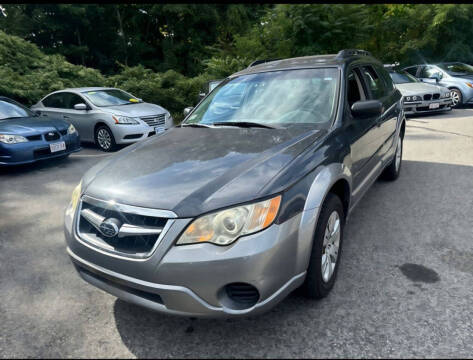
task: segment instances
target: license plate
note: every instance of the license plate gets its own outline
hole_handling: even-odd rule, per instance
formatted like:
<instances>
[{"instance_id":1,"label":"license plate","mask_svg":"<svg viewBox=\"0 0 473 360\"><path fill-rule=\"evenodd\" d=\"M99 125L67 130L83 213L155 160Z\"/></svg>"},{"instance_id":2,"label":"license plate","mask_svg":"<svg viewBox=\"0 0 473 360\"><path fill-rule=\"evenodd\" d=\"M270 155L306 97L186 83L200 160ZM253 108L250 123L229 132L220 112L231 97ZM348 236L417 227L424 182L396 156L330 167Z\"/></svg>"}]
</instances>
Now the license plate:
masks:
<instances>
[{"instance_id":1,"label":"license plate","mask_svg":"<svg viewBox=\"0 0 473 360\"><path fill-rule=\"evenodd\" d=\"M163 127L155 127L155 133L157 134L161 133L165 131L165 128Z\"/></svg>"},{"instance_id":2,"label":"license plate","mask_svg":"<svg viewBox=\"0 0 473 360\"><path fill-rule=\"evenodd\" d=\"M429 104L429 109L435 109L439 108L439 105L441 104L437 103L433 103Z\"/></svg>"},{"instance_id":3,"label":"license plate","mask_svg":"<svg viewBox=\"0 0 473 360\"><path fill-rule=\"evenodd\" d=\"M50 144L50 149L51 153L52 153L67 149L64 141L63 141L61 142Z\"/></svg>"}]
</instances>

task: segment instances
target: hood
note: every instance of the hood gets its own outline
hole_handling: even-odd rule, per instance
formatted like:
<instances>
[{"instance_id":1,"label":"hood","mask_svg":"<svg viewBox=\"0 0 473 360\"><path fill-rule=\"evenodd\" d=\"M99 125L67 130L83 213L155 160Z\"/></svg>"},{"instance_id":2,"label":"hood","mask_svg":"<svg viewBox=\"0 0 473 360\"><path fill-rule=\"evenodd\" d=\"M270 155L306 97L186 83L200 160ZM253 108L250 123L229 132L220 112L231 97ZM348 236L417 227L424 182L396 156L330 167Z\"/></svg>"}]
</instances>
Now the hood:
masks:
<instances>
[{"instance_id":1,"label":"hood","mask_svg":"<svg viewBox=\"0 0 473 360\"><path fill-rule=\"evenodd\" d=\"M449 91L447 88L441 86L418 82L420 83L414 83L396 84L396 88L398 88L402 95L405 96L416 95L428 93L430 94L434 92L443 93Z\"/></svg>"},{"instance_id":2,"label":"hood","mask_svg":"<svg viewBox=\"0 0 473 360\"><path fill-rule=\"evenodd\" d=\"M313 130L264 129L222 128L213 129L199 128L172 128L164 133L132 146L119 152L90 169L83 179L84 193L103 200L113 200L119 203L158 209L172 210L180 217L193 217L220 208L255 200L271 194L271 190L263 187L270 181L298 155L327 131Z\"/></svg>"},{"instance_id":3,"label":"hood","mask_svg":"<svg viewBox=\"0 0 473 360\"><path fill-rule=\"evenodd\" d=\"M162 107L158 105L143 102L143 103L130 104L122 105L109 106L100 108L102 111L117 115L133 117L140 117L151 116L160 114L168 112Z\"/></svg>"},{"instance_id":4,"label":"hood","mask_svg":"<svg viewBox=\"0 0 473 360\"><path fill-rule=\"evenodd\" d=\"M0 120L0 132L5 133L17 135L30 135L42 133L50 131L60 130L67 129L69 125L68 123L62 120L58 119L39 117L24 117L26 118L10 119L4 120Z\"/></svg>"}]
</instances>

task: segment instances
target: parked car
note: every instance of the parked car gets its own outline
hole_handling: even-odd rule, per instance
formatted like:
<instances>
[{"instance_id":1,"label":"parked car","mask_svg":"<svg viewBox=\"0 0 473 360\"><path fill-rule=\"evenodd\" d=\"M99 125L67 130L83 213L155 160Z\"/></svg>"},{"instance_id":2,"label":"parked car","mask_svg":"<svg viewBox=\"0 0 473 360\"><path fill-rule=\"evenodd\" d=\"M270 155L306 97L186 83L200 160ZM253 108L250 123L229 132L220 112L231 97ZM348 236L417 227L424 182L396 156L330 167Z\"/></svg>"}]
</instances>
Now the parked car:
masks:
<instances>
[{"instance_id":1,"label":"parked car","mask_svg":"<svg viewBox=\"0 0 473 360\"><path fill-rule=\"evenodd\" d=\"M392 80L403 96L404 110L406 115L429 112L447 111L451 109L452 101L450 89L441 86L425 83L420 81L406 71L397 71L385 65Z\"/></svg>"},{"instance_id":2,"label":"parked car","mask_svg":"<svg viewBox=\"0 0 473 360\"><path fill-rule=\"evenodd\" d=\"M444 62L446 63L432 64L426 64L411 66L403 69L423 81L449 88L452 92L452 105L454 108L463 104L473 104L473 66L458 62Z\"/></svg>"},{"instance_id":3,"label":"parked car","mask_svg":"<svg viewBox=\"0 0 473 360\"><path fill-rule=\"evenodd\" d=\"M12 99L6 97L0 96L0 165L14 165L30 163L40 160L61 157L66 157L73 153L81 150L80 145L80 138L74 126L60 119L56 119L48 117L41 118L26 107Z\"/></svg>"},{"instance_id":4,"label":"parked car","mask_svg":"<svg viewBox=\"0 0 473 360\"><path fill-rule=\"evenodd\" d=\"M325 297L333 287L339 266L346 220L363 195L381 174L392 181L400 175L405 122L401 95L380 62L362 50L344 50L335 55L312 56L262 63L231 75L215 88L186 118L182 124L145 142L136 144L106 159L88 171L74 191L65 215L65 235L68 253L81 277L88 282L127 301L170 314L201 317L243 316L268 310L300 285L310 298Z\"/></svg>"},{"instance_id":5,"label":"parked car","mask_svg":"<svg viewBox=\"0 0 473 360\"><path fill-rule=\"evenodd\" d=\"M77 129L83 141L94 142L103 151L113 151L116 144L126 144L133 143L164 131L173 125L173 120L169 112L161 106L144 102L140 99L120 89L100 87L92 87L88 88L74 88L53 92L45 97L31 108L44 116L52 115L62 117L73 124Z\"/></svg>"}]
</instances>

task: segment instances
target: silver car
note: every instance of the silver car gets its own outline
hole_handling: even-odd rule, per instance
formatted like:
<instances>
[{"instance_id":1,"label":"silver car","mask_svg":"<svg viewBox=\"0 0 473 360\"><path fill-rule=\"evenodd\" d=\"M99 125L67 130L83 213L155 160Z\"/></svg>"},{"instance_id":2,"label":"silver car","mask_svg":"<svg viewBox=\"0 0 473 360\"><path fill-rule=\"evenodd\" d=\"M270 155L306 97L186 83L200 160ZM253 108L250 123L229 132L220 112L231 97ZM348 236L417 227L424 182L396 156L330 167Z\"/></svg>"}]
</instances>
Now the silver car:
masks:
<instances>
[{"instance_id":1,"label":"silver car","mask_svg":"<svg viewBox=\"0 0 473 360\"><path fill-rule=\"evenodd\" d=\"M400 91L403 96L403 107L406 115L429 112L447 111L451 110L452 100L450 89L445 87L421 82L405 71L399 71L389 70L389 74L399 92Z\"/></svg>"},{"instance_id":2,"label":"silver car","mask_svg":"<svg viewBox=\"0 0 473 360\"><path fill-rule=\"evenodd\" d=\"M43 116L54 116L62 118L75 126L79 133L82 141L93 142L103 151L112 151L116 144L127 144L136 142L172 127L173 120L169 112L161 106L144 102L140 99L120 89L100 87L91 87L87 88L72 88L54 92L48 95L30 108Z\"/></svg>"},{"instance_id":3,"label":"silver car","mask_svg":"<svg viewBox=\"0 0 473 360\"><path fill-rule=\"evenodd\" d=\"M452 92L452 107L456 107L465 104L473 104L473 66L467 64L456 62L450 62L446 63L417 65L408 67L403 69L415 76L423 82L435 84L449 88Z\"/></svg>"}]
</instances>

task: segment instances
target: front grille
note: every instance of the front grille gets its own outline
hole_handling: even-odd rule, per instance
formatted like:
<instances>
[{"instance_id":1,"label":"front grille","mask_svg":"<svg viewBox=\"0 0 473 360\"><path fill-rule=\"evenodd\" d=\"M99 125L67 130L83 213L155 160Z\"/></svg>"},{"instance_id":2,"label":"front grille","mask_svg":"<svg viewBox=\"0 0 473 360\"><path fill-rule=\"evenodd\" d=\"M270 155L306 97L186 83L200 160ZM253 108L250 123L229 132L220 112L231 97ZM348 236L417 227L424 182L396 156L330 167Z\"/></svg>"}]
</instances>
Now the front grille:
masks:
<instances>
[{"instance_id":1,"label":"front grille","mask_svg":"<svg viewBox=\"0 0 473 360\"><path fill-rule=\"evenodd\" d=\"M165 114L160 114L158 115L146 117L141 117L141 121L142 120L148 124L148 125L153 127L158 126L164 126L165 124Z\"/></svg>"},{"instance_id":2,"label":"front grille","mask_svg":"<svg viewBox=\"0 0 473 360\"><path fill-rule=\"evenodd\" d=\"M100 247L113 252L117 252L127 256L134 256L143 257L149 255L152 251L163 232L169 218L144 215L132 212L120 211L108 204L102 204L93 202L89 202L84 198L81 203L77 229L80 237ZM114 222L117 230L113 231L106 236L106 230L100 229L100 225L107 220ZM97 219L97 220L90 219L90 214ZM132 232L126 230L131 228Z\"/></svg>"},{"instance_id":3,"label":"front grille","mask_svg":"<svg viewBox=\"0 0 473 360\"><path fill-rule=\"evenodd\" d=\"M50 156L51 154L58 155L65 153L69 150L69 147L66 143L66 149L52 153L51 152L49 147L48 147L37 149L33 151L33 155L35 159L39 159Z\"/></svg>"},{"instance_id":4,"label":"front grille","mask_svg":"<svg viewBox=\"0 0 473 360\"><path fill-rule=\"evenodd\" d=\"M58 132L48 132L44 134L44 136L46 141L52 141L57 140L61 137L60 136Z\"/></svg>"},{"instance_id":5,"label":"front grille","mask_svg":"<svg viewBox=\"0 0 473 360\"><path fill-rule=\"evenodd\" d=\"M432 98L432 94L425 94L423 98L425 100L431 100Z\"/></svg>"},{"instance_id":6,"label":"front grille","mask_svg":"<svg viewBox=\"0 0 473 360\"><path fill-rule=\"evenodd\" d=\"M229 298L238 304L245 305L249 307L255 305L259 298L259 293L257 289L253 286L249 284L243 283L232 283L227 285L226 285L225 289Z\"/></svg>"},{"instance_id":7,"label":"front grille","mask_svg":"<svg viewBox=\"0 0 473 360\"><path fill-rule=\"evenodd\" d=\"M440 98L440 94L439 93L435 93L434 95L433 93L432 99L434 99L435 100Z\"/></svg>"},{"instance_id":8,"label":"front grille","mask_svg":"<svg viewBox=\"0 0 473 360\"><path fill-rule=\"evenodd\" d=\"M39 135L35 135L27 136L26 138L30 141L36 141L41 140L41 135L37 134Z\"/></svg>"}]
</instances>

